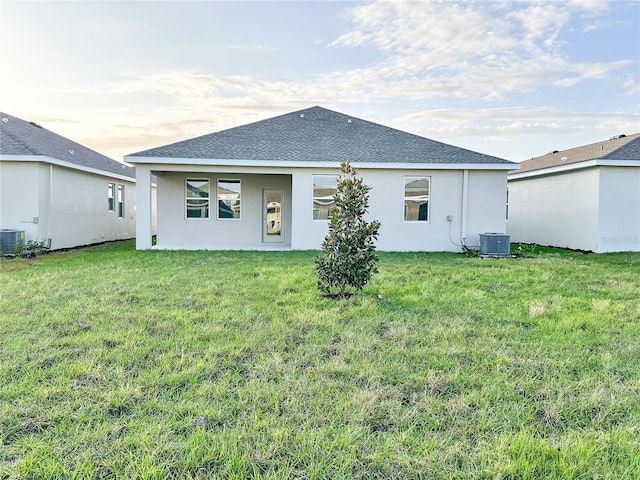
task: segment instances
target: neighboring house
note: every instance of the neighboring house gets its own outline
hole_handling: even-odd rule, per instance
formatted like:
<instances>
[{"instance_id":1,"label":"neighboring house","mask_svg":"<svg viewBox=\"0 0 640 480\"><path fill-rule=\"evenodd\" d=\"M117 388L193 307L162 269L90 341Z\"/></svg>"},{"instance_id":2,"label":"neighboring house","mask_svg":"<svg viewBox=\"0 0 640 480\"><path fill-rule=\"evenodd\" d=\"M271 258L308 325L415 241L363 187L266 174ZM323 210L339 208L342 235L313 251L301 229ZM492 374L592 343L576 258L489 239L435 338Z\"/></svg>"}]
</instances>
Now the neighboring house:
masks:
<instances>
[{"instance_id":1,"label":"neighboring house","mask_svg":"<svg viewBox=\"0 0 640 480\"><path fill-rule=\"evenodd\" d=\"M136 198L134 169L35 124L0 112L0 229L25 231L25 241L45 241L53 250L135 237L135 208Z\"/></svg>"},{"instance_id":2,"label":"neighboring house","mask_svg":"<svg viewBox=\"0 0 640 480\"><path fill-rule=\"evenodd\" d=\"M463 241L472 246L478 246L478 233L505 231L506 181L507 172L517 167L515 163L452 146L319 107L313 107L250 124L129 155L124 159L136 165L137 187L137 249L152 248L152 213L151 178L157 176L157 249L319 249L328 227L328 216L331 209L341 162L350 161L371 190L369 219L378 219L382 225L377 243L378 249L389 251L461 251Z\"/></svg>"},{"instance_id":3,"label":"neighboring house","mask_svg":"<svg viewBox=\"0 0 640 480\"><path fill-rule=\"evenodd\" d=\"M512 241L545 245L597 252L640 251L640 132L629 136L621 135L608 140L562 151L557 151L522 162L520 170L509 174L508 231Z\"/></svg>"}]
</instances>

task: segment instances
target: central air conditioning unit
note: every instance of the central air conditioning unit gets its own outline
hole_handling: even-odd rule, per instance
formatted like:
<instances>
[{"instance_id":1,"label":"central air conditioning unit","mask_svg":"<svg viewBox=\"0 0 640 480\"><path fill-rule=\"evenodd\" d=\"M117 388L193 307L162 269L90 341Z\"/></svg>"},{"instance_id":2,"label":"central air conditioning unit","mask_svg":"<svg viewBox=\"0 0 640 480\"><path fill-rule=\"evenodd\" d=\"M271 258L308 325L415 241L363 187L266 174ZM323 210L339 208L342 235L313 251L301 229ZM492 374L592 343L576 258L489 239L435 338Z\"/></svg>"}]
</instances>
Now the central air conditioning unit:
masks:
<instances>
[{"instance_id":1,"label":"central air conditioning unit","mask_svg":"<svg viewBox=\"0 0 640 480\"><path fill-rule=\"evenodd\" d=\"M505 256L510 255L510 235L501 233L486 233L482 234L479 234L480 252L482 255Z\"/></svg>"},{"instance_id":2,"label":"central air conditioning unit","mask_svg":"<svg viewBox=\"0 0 640 480\"><path fill-rule=\"evenodd\" d=\"M19 245L24 245L25 233L26 232L13 229L0 229L0 252L3 254L14 254L18 248Z\"/></svg>"}]
</instances>

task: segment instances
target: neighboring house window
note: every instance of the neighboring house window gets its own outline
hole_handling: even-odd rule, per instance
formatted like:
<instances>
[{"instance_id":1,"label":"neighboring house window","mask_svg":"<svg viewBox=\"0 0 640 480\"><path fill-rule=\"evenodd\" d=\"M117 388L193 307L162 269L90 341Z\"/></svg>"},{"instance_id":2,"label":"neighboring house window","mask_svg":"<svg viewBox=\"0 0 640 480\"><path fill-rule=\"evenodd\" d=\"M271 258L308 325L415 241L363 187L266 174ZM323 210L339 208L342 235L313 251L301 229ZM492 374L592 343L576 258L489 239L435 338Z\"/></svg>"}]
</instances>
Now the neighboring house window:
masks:
<instances>
[{"instance_id":1,"label":"neighboring house window","mask_svg":"<svg viewBox=\"0 0 640 480\"><path fill-rule=\"evenodd\" d=\"M404 186L404 221L429 221L429 203L430 177L405 177Z\"/></svg>"},{"instance_id":2,"label":"neighboring house window","mask_svg":"<svg viewBox=\"0 0 640 480\"><path fill-rule=\"evenodd\" d=\"M509 190L507 187L506 194L506 220L510 219L509 218Z\"/></svg>"},{"instance_id":3,"label":"neighboring house window","mask_svg":"<svg viewBox=\"0 0 640 480\"><path fill-rule=\"evenodd\" d=\"M186 179L186 218L190 219L192 218L209 219L210 192L210 179Z\"/></svg>"},{"instance_id":4,"label":"neighboring house window","mask_svg":"<svg viewBox=\"0 0 640 480\"><path fill-rule=\"evenodd\" d=\"M115 184L113 183L108 183L108 210L111 211L115 211Z\"/></svg>"},{"instance_id":5,"label":"neighboring house window","mask_svg":"<svg viewBox=\"0 0 640 480\"><path fill-rule=\"evenodd\" d=\"M337 191L337 176L333 175L313 175L312 179L313 185L313 220L329 220L331 210L335 205L335 200L334 198Z\"/></svg>"},{"instance_id":6,"label":"neighboring house window","mask_svg":"<svg viewBox=\"0 0 640 480\"><path fill-rule=\"evenodd\" d=\"M218 211L218 219L240 219L241 209L240 210L241 198L241 180L227 180L219 179L217 183Z\"/></svg>"},{"instance_id":7,"label":"neighboring house window","mask_svg":"<svg viewBox=\"0 0 640 480\"><path fill-rule=\"evenodd\" d=\"M118 185L117 188L117 197L118 217L120 218L124 218L125 214L124 203L124 185Z\"/></svg>"}]
</instances>

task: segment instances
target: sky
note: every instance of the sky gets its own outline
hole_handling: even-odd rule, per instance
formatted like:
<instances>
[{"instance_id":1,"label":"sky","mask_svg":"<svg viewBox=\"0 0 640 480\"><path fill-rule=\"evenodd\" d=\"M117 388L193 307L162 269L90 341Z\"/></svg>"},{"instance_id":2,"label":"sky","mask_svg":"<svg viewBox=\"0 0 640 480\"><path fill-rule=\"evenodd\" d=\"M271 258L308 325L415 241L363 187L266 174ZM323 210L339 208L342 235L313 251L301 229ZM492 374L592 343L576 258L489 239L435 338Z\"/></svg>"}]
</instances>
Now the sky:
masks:
<instances>
[{"instance_id":1,"label":"sky","mask_svg":"<svg viewBox=\"0 0 640 480\"><path fill-rule=\"evenodd\" d=\"M199 1L20 2L0 0L0 110L40 125L120 161L128 154L317 105L422 136L513 161L520 161L552 151L598 142L616 135L640 132L640 0L484 1Z\"/></svg>"}]
</instances>

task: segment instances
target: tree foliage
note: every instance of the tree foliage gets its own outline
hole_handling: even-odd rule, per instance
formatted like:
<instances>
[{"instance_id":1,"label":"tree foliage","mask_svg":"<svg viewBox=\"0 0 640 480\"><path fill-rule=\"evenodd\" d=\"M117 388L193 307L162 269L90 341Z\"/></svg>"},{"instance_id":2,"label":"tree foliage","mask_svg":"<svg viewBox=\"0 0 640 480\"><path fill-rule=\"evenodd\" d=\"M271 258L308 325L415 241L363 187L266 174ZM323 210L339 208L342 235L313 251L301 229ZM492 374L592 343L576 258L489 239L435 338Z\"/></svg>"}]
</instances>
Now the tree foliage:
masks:
<instances>
[{"instance_id":1,"label":"tree foliage","mask_svg":"<svg viewBox=\"0 0 640 480\"><path fill-rule=\"evenodd\" d=\"M364 184L362 179L357 176L357 171L344 161L341 166L341 174L338 178L335 205L331 211L328 233L322 244L322 253L315 260L315 268L318 278L317 286L326 296L335 293L345 297L348 286L360 292L376 272L378 259L373 242L377 239L380 223L376 220L367 223L363 218L367 212L370 187Z\"/></svg>"}]
</instances>

